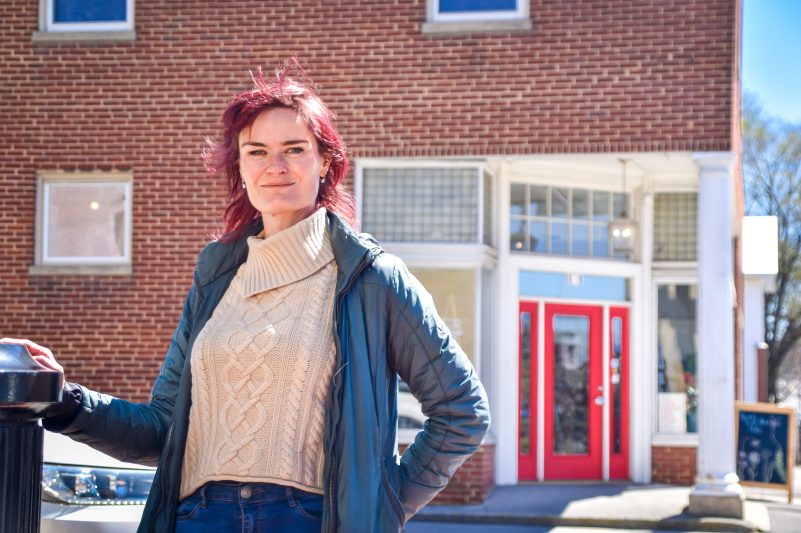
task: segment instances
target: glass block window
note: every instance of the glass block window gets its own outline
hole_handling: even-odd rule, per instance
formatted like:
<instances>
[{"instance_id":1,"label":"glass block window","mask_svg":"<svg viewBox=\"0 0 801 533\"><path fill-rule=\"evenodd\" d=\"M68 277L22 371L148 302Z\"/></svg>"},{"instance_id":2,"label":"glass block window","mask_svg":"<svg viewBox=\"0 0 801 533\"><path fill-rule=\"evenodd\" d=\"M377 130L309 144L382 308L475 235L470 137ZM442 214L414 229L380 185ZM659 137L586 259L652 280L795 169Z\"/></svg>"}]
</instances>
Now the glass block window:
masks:
<instances>
[{"instance_id":1,"label":"glass block window","mask_svg":"<svg viewBox=\"0 0 801 533\"><path fill-rule=\"evenodd\" d=\"M104 180L100 178L71 180L61 176L55 179L42 178L38 217L41 222L37 234L41 265L65 264L78 265L111 264L129 264L131 256L131 180L122 178Z\"/></svg>"},{"instance_id":2,"label":"glass block window","mask_svg":"<svg viewBox=\"0 0 801 533\"><path fill-rule=\"evenodd\" d=\"M409 242L482 243L488 231L480 226L480 210L486 207L480 204L479 187L485 187L479 169L474 168L365 168L363 174L362 227L380 241Z\"/></svg>"},{"instance_id":3,"label":"glass block window","mask_svg":"<svg viewBox=\"0 0 801 533\"><path fill-rule=\"evenodd\" d=\"M493 246L494 220L494 212L493 207L494 201L493 194L493 180L491 175L485 171L483 175L483 233L483 242L489 246Z\"/></svg>"},{"instance_id":4,"label":"glass block window","mask_svg":"<svg viewBox=\"0 0 801 533\"><path fill-rule=\"evenodd\" d=\"M45 6L46 10L47 30L54 31L130 30L133 26L133 0L46 0Z\"/></svg>"},{"instance_id":5,"label":"glass block window","mask_svg":"<svg viewBox=\"0 0 801 533\"><path fill-rule=\"evenodd\" d=\"M695 261L697 257L697 192L682 192L680 193L656 193L654 197L654 242L653 261Z\"/></svg>"},{"instance_id":6,"label":"glass block window","mask_svg":"<svg viewBox=\"0 0 801 533\"><path fill-rule=\"evenodd\" d=\"M515 252L529 252L554 255L607 258L613 257L607 224L614 219L625 217L630 208L630 195L614 192L518 183L511 183L510 200L510 249ZM624 256L613 256L620 259Z\"/></svg>"}]
</instances>

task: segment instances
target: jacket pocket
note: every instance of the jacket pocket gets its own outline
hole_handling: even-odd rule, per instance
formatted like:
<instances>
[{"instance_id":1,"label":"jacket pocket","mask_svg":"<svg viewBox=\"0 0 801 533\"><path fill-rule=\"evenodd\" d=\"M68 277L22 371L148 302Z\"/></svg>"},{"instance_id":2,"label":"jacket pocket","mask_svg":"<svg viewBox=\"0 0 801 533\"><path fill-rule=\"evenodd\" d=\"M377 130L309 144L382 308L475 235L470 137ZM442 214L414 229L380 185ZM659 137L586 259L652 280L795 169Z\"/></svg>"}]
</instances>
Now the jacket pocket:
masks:
<instances>
[{"instance_id":1,"label":"jacket pocket","mask_svg":"<svg viewBox=\"0 0 801 533\"><path fill-rule=\"evenodd\" d=\"M385 497L386 501L384 507L386 507L388 503L390 508L389 510L397 521L398 530L400 530L405 522L405 513L403 509L403 506L397 494L389 481L386 467L381 469L382 475L382 485L384 489Z\"/></svg>"}]
</instances>

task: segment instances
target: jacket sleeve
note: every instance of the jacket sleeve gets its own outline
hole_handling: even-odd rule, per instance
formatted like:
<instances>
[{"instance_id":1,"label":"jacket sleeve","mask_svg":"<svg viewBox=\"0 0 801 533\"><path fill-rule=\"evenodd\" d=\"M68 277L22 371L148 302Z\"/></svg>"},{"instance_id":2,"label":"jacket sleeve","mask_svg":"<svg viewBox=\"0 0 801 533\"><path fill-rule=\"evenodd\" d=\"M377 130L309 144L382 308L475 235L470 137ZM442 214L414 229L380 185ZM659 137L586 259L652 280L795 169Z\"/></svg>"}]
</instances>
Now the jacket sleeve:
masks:
<instances>
[{"instance_id":1,"label":"jacket sleeve","mask_svg":"<svg viewBox=\"0 0 801 533\"><path fill-rule=\"evenodd\" d=\"M119 460L155 466L159 458L172 416L192 328L192 313L196 292L194 285L187 296L179 323L173 335L170 346L154 386L149 403L135 403L105 395L76 384L66 383L62 402L51 409L43 421L43 427L50 431L65 434L77 441L85 443Z\"/></svg>"},{"instance_id":2,"label":"jacket sleeve","mask_svg":"<svg viewBox=\"0 0 801 533\"><path fill-rule=\"evenodd\" d=\"M477 450L489 428L490 416L487 397L471 363L436 312L431 297L399 260L394 268L389 301L389 352L390 362L403 380L408 384L411 392L421 403L423 412L428 417L423 430L403 453L400 463L401 484L400 499L405 511L407 520L444 488L459 466Z\"/></svg>"}]
</instances>

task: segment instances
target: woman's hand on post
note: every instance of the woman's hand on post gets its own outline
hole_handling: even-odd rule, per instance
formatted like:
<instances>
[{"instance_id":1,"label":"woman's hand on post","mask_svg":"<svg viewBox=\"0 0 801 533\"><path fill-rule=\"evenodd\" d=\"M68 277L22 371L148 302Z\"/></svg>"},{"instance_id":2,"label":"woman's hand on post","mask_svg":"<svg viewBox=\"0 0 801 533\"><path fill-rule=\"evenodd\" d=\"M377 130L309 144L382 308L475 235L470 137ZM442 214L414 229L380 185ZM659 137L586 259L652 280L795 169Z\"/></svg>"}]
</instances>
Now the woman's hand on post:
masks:
<instances>
[{"instance_id":1,"label":"woman's hand on post","mask_svg":"<svg viewBox=\"0 0 801 533\"><path fill-rule=\"evenodd\" d=\"M3 338L0 339L0 343L13 344L21 344L27 347L33 358L36 362L45 368L63 373L64 373L64 369L56 360L51 350L43 346L37 344L30 340L26 339Z\"/></svg>"}]
</instances>

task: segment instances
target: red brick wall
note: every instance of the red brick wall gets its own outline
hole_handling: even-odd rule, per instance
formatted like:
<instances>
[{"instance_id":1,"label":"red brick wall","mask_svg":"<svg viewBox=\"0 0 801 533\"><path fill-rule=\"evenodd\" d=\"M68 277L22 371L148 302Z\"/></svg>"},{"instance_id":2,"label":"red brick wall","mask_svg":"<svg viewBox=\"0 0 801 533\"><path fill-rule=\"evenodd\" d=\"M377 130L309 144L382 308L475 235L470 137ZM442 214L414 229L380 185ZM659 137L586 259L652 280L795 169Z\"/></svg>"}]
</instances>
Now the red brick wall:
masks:
<instances>
[{"instance_id":1,"label":"red brick wall","mask_svg":"<svg viewBox=\"0 0 801 533\"><path fill-rule=\"evenodd\" d=\"M652 446L652 481L655 483L662 483L680 485L691 485L695 482L697 458L697 447L682 447Z\"/></svg>"},{"instance_id":2,"label":"red brick wall","mask_svg":"<svg viewBox=\"0 0 801 533\"><path fill-rule=\"evenodd\" d=\"M731 140L736 1L727 0L531 1L532 31L424 36L425 1L286 2L182 0L137 0L135 43L32 43L38 17L38 1L4 0L0 7L0 251L0 335L27 336L49 345L67 368L67 378L129 399L146 399L191 280L194 257L210 233L217 229L221 204L219 185L204 177L199 158L204 136L215 133L223 106L233 92L248 87L247 69L260 65L270 68L293 53L299 57L338 116L342 132L355 156L424 156L668 150L728 150ZM115 169L133 172L133 276L29 276L34 254L35 174L38 170Z\"/></svg>"},{"instance_id":3,"label":"red brick wall","mask_svg":"<svg viewBox=\"0 0 801 533\"><path fill-rule=\"evenodd\" d=\"M447 486L431 503L436 504L475 504L483 502L495 487L494 468L495 444L485 444L459 468ZM399 448L402 453L406 446L400 445Z\"/></svg>"}]
</instances>

